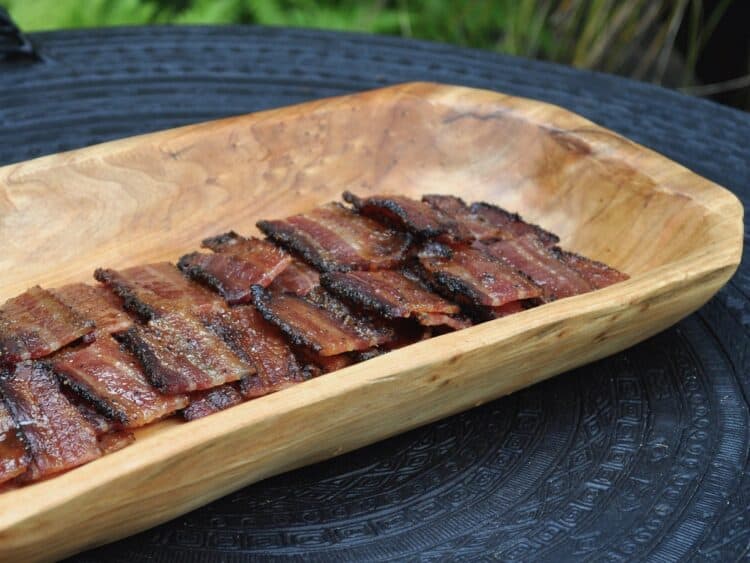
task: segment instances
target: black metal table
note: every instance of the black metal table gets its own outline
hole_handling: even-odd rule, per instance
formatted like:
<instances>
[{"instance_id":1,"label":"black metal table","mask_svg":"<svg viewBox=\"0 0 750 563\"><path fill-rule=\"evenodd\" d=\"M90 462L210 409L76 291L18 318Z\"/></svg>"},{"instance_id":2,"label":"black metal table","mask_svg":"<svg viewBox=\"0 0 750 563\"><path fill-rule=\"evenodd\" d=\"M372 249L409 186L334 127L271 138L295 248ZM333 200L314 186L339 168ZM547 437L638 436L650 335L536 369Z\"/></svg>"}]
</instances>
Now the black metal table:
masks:
<instances>
[{"instance_id":1,"label":"black metal table","mask_svg":"<svg viewBox=\"0 0 750 563\"><path fill-rule=\"evenodd\" d=\"M746 260L735 278L707 306L673 328L629 350L470 411L343 456L253 485L171 522L125 540L73 557L73 561L239 561L290 558L317 560L469 559L530 560L737 560L750 555L750 435L748 407L750 347L750 268ZM750 200L750 115L628 80L533 61L427 43L341 33L245 27L165 27L46 33L31 36L42 61L22 55L0 65L0 160L2 164L129 135L411 80L429 80L486 88L557 103L656 150L736 192L744 201Z\"/></svg>"}]
</instances>

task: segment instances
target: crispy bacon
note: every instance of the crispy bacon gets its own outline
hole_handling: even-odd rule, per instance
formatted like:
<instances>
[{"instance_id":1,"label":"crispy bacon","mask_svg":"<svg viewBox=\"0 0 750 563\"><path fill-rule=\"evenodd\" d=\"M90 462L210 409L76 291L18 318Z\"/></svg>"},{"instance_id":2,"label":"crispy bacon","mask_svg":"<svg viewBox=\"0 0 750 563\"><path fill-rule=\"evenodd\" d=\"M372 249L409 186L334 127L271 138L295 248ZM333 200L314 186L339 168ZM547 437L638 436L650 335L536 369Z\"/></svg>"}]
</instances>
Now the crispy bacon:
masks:
<instances>
[{"instance_id":1,"label":"crispy bacon","mask_svg":"<svg viewBox=\"0 0 750 563\"><path fill-rule=\"evenodd\" d=\"M432 244L422 249L418 256L421 273L428 283L445 296L468 305L481 308L498 307L509 303L537 298L541 295L539 288L509 267L478 248L464 246L453 248L443 245Z\"/></svg>"},{"instance_id":2,"label":"crispy bacon","mask_svg":"<svg viewBox=\"0 0 750 563\"><path fill-rule=\"evenodd\" d=\"M309 378L309 371L301 366L280 330L274 325L265 320L253 306L239 306L233 308L226 314L216 319L211 328L220 335L237 354L255 367L256 372L242 378L239 383L239 390L244 398L253 398L268 394Z\"/></svg>"},{"instance_id":3,"label":"crispy bacon","mask_svg":"<svg viewBox=\"0 0 750 563\"><path fill-rule=\"evenodd\" d=\"M307 296L308 294L320 285L319 276L319 272L301 261L294 259L285 270L280 273L269 286L270 290L296 294L301 297Z\"/></svg>"},{"instance_id":4,"label":"crispy bacon","mask_svg":"<svg viewBox=\"0 0 750 563\"><path fill-rule=\"evenodd\" d=\"M81 283L77 283L50 290L57 298L82 316L93 321L96 326L96 335L106 335L124 331L131 327L134 321L123 309L123 300L103 286L93 286Z\"/></svg>"},{"instance_id":5,"label":"crispy bacon","mask_svg":"<svg viewBox=\"0 0 750 563\"><path fill-rule=\"evenodd\" d=\"M455 219L457 226L457 231L450 233L454 239L466 239L470 238L480 240L513 238L527 234L533 234L546 245L551 246L560 241L558 237L536 225L525 222L518 214L511 213L499 207L482 202L474 203L469 207L461 198L445 195L426 195L421 199L433 208Z\"/></svg>"},{"instance_id":6,"label":"crispy bacon","mask_svg":"<svg viewBox=\"0 0 750 563\"><path fill-rule=\"evenodd\" d=\"M195 280L205 283L217 291L231 304L246 303L251 301L250 286L256 284L266 287L289 265L292 259L287 253L267 241L256 239L244 239L232 232L218 238L222 240L232 240L232 243L212 244L221 251L213 254L195 252L182 257L178 263L179 269ZM208 238L205 242L218 240Z\"/></svg>"},{"instance_id":7,"label":"crispy bacon","mask_svg":"<svg viewBox=\"0 0 750 563\"><path fill-rule=\"evenodd\" d=\"M107 433L117 431L121 429L121 424L100 413L92 403L77 393L68 384L63 384L60 388L62 393L66 398L79 412L82 416L95 430L97 436L101 436Z\"/></svg>"},{"instance_id":8,"label":"crispy bacon","mask_svg":"<svg viewBox=\"0 0 750 563\"><path fill-rule=\"evenodd\" d=\"M254 369L241 359L216 335L205 327L197 318L180 311L174 311L153 319L145 326L136 325L121 335L124 343L139 360L150 383L165 394L178 394L211 388L229 382L238 380L253 373Z\"/></svg>"},{"instance_id":9,"label":"crispy bacon","mask_svg":"<svg viewBox=\"0 0 750 563\"><path fill-rule=\"evenodd\" d=\"M27 361L19 364L0 381L0 385L8 407L14 419L22 429L31 457L27 471L18 478L24 482L36 481L72 468L97 458L101 455L95 430L61 392L57 381L45 366L39 363Z\"/></svg>"},{"instance_id":10,"label":"crispy bacon","mask_svg":"<svg viewBox=\"0 0 750 563\"><path fill-rule=\"evenodd\" d=\"M527 276L542 289L543 298L546 302L587 292L594 289L578 272L564 264L552 250L548 248L534 235L526 235L513 239L492 242L485 247L489 253Z\"/></svg>"},{"instance_id":11,"label":"crispy bacon","mask_svg":"<svg viewBox=\"0 0 750 563\"><path fill-rule=\"evenodd\" d=\"M410 239L404 234L390 229L369 218L359 215L337 203L329 203L306 213L293 216L283 220L261 221L256 224L270 239L302 256L304 260L321 271L374 270L394 267L404 258Z\"/></svg>"},{"instance_id":12,"label":"crispy bacon","mask_svg":"<svg viewBox=\"0 0 750 563\"><path fill-rule=\"evenodd\" d=\"M333 356L347 352L364 350L384 343L392 339L392 334L348 313L348 309L342 304L329 297L322 298L319 303L290 294L272 293L259 286L253 286L254 303L265 319L278 327L295 345L308 347L323 356Z\"/></svg>"},{"instance_id":13,"label":"crispy bacon","mask_svg":"<svg viewBox=\"0 0 750 563\"><path fill-rule=\"evenodd\" d=\"M298 347L296 351L298 356L306 362L310 366L315 366L319 372L314 375L332 372L357 362L359 359L355 355L360 353L345 353L332 356L323 356L315 352L308 348L302 347Z\"/></svg>"},{"instance_id":14,"label":"crispy bacon","mask_svg":"<svg viewBox=\"0 0 750 563\"><path fill-rule=\"evenodd\" d=\"M95 272L95 278L106 285L123 300L124 306L146 320L177 310L188 311L194 314L221 313L225 306L222 300L216 294L196 283L186 279L175 266L167 262L162 262L141 266L136 266L120 271L99 268Z\"/></svg>"},{"instance_id":15,"label":"crispy bacon","mask_svg":"<svg viewBox=\"0 0 750 563\"><path fill-rule=\"evenodd\" d=\"M0 398L0 483L4 483L17 476L25 472L30 462L30 457L27 451L24 439L21 431L8 409L4 401Z\"/></svg>"},{"instance_id":16,"label":"crispy bacon","mask_svg":"<svg viewBox=\"0 0 750 563\"><path fill-rule=\"evenodd\" d=\"M455 220L440 210L424 202L398 195L376 196L361 198L346 190L343 194L343 199L354 207L359 212L378 221L408 232L421 239L431 239L443 234L456 234L458 226Z\"/></svg>"},{"instance_id":17,"label":"crispy bacon","mask_svg":"<svg viewBox=\"0 0 750 563\"><path fill-rule=\"evenodd\" d=\"M186 406L189 402L186 395L163 395L150 385L133 355L122 349L111 337L99 337L93 344L68 351L64 351L52 359L50 363L54 371L65 379L69 385L110 417L127 428L135 428L163 418Z\"/></svg>"},{"instance_id":18,"label":"crispy bacon","mask_svg":"<svg viewBox=\"0 0 750 563\"><path fill-rule=\"evenodd\" d=\"M356 271L344 273L338 272L322 274L320 284L334 295L366 310L373 311L382 316L389 319L413 317L427 326L446 325L461 328L467 326L466 321L455 317L460 311L459 306L446 300L430 291L416 279L398 271Z\"/></svg>"},{"instance_id":19,"label":"crispy bacon","mask_svg":"<svg viewBox=\"0 0 750 563\"><path fill-rule=\"evenodd\" d=\"M600 289L621 281L629 279L629 276L601 262L592 260L575 253L562 250L558 247L554 247L552 251L563 263L574 270L583 278L595 289Z\"/></svg>"},{"instance_id":20,"label":"crispy bacon","mask_svg":"<svg viewBox=\"0 0 750 563\"><path fill-rule=\"evenodd\" d=\"M94 329L94 322L83 318L50 292L36 285L20 295L5 302L0 308L0 364L8 365L25 360L41 358L91 333Z\"/></svg>"},{"instance_id":21,"label":"crispy bacon","mask_svg":"<svg viewBox=\"0 0 750 563\"><path fill-rule=\"evenodd\" d=\"M243 401L243 397L238 388L238 384L236 382L226 384L207 390L191 393L190 398L190 404L182 412L183 417L189 421L204 417L239 404Z\"/></svg>"}]
</instances>

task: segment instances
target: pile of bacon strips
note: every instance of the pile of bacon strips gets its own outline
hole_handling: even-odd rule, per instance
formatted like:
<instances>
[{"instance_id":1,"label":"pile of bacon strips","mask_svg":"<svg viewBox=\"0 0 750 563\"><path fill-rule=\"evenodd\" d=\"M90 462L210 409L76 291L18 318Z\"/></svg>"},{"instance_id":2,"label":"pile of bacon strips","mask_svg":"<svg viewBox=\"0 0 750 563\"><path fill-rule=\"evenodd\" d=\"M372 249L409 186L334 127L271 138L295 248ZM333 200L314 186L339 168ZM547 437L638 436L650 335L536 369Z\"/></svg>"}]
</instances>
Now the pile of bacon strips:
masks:
<instances>
[{"instance_id":1,"label":"pile of bacon strips","mask_svg":"<svg viewBox=\"0 0 750 563\"><path fill-rule=\"evenodd\" d=\"M560 249L557 236L491 204L467 204L453 196L426 196L420 201L398 196L359 197L347 192L343 198L351 207L334 202L282 220L260 221L257 226L268 239L246 238L232 232L202 241L207 251L184 255L176 265L165 262L119 270L97 269L94 276L99 285L75 284L55 289L32 288L0 306L0 487L5 489L51 477L132 443L132 430L178 412L189 421L429 337L507 315L551 301L601 288L628 277L608 266Z\"/></svg>"}]
</instances>

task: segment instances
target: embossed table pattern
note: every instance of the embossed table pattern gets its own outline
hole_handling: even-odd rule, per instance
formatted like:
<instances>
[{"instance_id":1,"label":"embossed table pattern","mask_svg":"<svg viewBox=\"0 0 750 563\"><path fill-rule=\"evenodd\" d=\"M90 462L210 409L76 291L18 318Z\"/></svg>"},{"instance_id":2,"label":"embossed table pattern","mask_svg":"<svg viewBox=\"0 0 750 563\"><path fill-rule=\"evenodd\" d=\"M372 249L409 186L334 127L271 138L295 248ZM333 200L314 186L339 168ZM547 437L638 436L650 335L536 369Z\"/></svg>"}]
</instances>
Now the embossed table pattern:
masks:
<instances>
[{"instance_id":1,"label":"embossed table pattern","mask_svg":"<svg viewBox=\"0 0 750 563\"><path fill-rule=\"evenodd\" d=\"M750 295L750 268L745 260L732 282L701 310L673 328L629 350L470 411L346 455L258 483L168 523L125 540L73 557L70 561L237 561L305 558L309 560L487 558L506 560L737 560L750 554L750 430L748 426ZM42 62L20 58L0 64L0 163L4 164L128 135L411 80L431 80L486 88L557 103L658 151L736 192L743 201L750 199L750 115L632 81L526 60L420 42L339 33L244 27L198 27L57 32L31 35Z\"/></svg>"}]
</instances>

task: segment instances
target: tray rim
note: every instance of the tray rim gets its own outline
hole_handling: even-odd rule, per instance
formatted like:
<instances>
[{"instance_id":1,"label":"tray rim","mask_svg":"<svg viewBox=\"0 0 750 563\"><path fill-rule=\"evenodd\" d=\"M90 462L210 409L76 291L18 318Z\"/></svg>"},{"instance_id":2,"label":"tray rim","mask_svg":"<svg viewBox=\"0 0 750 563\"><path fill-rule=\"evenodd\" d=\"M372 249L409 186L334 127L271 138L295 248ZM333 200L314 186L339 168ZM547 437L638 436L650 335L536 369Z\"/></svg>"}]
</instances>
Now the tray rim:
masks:
<instances>
[{"instance_id":1,"label":"tray rim","mask_svg":"<svg viewBox=\"0 0 750 563\"><path fill-rule=\"evenodd\" d=\"M196 448L253 426L266 425L288 413L304 409L312 403L335 402L364 387L381 385L386 380L426 371L440 364L450 364L463 355L522 338L532 333L565 331L565 323L591 315L612 316L622 315L634 306L658 307L660 300L668 300L691 284L711 289L710 294L732 276L740 262L743 240L742 204L731 192L657 153L603 128L576 114L554 105L484 90L429 83L409 83L366 92L318 100L262 112L164 130L38 158L0 168L0 196L4 180L30 171L47 169L128 149L169 134L200 133L202 129L233 124L238 120L268 119L295 108L315 112L336 100L365 98L389 91L402 95L467 96L507 105L526 120L541 126L553 126L602 151L612 151L613 156L636 155L644 173L655 180L658 186L672 194L685 195L677 186L683 182L693 190L688 195L720 220L711 232L710 247L608 288L523 312L524 323L512 322L519 317L501 319L429 340L318 378L188 424L175 424L167 430L146 436L127 448L53 479L0 495L0 553L32 553L20 550L30 548L17 533L48 510L60 509L81 494L108 487L131 475L147 473L158 465L185 456L185 443ZM343 448L297 463L276 467L272 472L255 474L253 478L213 492L210 498L216 498L248 483L288 469L352 449ZM406 363L408 370L392 373L383 367ZM556 120L536 118L551 108ZM207 497L192 505L184 505L181 513L205 503ZM147 449L151 455L139 457L131 453ZM397 432L428 422L422 419L412 426L404 425ZM703 302L709 297L701 293L695 300ZM458 411L441 412L434 420ZM73 553L69 548L54 555ZM573 366L562 366L561 372Z\"/></svg>"}]
</instances>

